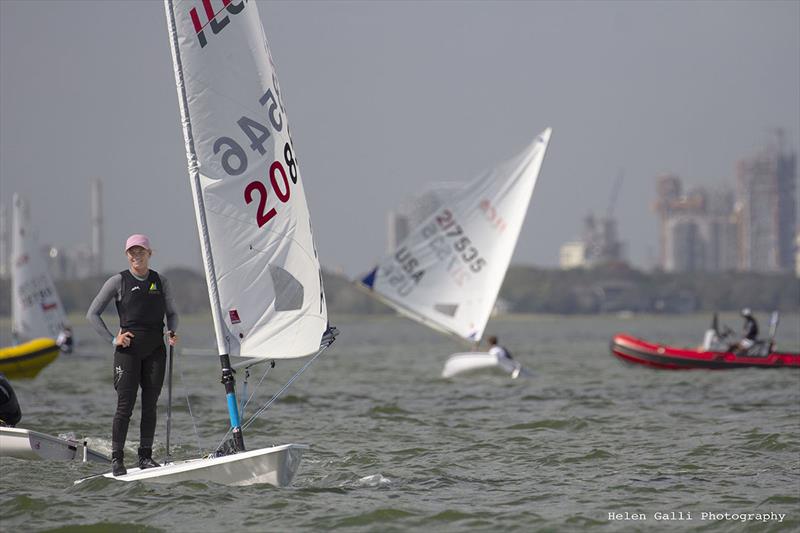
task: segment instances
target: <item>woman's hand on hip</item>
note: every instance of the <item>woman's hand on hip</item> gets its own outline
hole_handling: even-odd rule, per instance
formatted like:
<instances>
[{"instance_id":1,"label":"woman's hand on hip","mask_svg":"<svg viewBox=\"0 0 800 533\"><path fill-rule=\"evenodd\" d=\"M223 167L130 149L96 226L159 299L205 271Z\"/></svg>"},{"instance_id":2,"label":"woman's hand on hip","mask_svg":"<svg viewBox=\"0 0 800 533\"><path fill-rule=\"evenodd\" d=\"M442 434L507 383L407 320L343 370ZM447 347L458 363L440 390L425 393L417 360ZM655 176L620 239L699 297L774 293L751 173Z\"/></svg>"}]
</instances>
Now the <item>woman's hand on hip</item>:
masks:
<instances>
[{"instance_id":1,"label":"woman's hand on hip","mask_svg":"<svg viewBox=\"0 0 800 533\"><path fill-rule=\"evenodd\" d=\"M133 338L134 338L134 334L128 331L123 333L121 329L120 329L118 334L115 339L116 346L129 347Z\"/></svg>"}]
</instances>

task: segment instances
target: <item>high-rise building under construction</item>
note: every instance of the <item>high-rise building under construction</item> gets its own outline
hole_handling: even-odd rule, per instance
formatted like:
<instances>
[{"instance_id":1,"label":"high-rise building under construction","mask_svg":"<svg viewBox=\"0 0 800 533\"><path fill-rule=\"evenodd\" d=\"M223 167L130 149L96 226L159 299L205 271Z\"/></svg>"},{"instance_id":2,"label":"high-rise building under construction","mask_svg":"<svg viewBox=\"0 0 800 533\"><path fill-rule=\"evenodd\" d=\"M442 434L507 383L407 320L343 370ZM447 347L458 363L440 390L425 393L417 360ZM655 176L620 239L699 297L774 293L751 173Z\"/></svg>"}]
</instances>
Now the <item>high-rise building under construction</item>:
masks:
<instances>
[{"instance_id":1,"label":"high-rise building under construction","mask_svg":"<svg viewBox=\"0 0 800 533\"><path fill-rule=\"evenodd\" d=\"M663 270L676 272L699 271L725 271L732 270L766 272L794 271L796 262L795 251L797 232L796 193L796 155L784 152L782 135L779 131L775 142L753 157L741 160L737 166L736 192L725 188L714 190L699 188L683 193L681 179L673 175L662 176L656 179L657 197L654 207L660 218L660 265Z\"/></svg>"},{"instance_id":2,"label":"high-rise building under construction","mask_svg":"<svg viewBox=\"0 0 800 533\"><path fill-rule=\"evenodd\" d=\"M796 155L784 152L782 132L778 131L774 143L755 156L739 161L737 168L737 205L739 228L739 270L764 272L793 271L795 264L795 240L797 220L796 205Z\"/></svg>"},{"instance_id":3,"label":"high-rise building under construction","mask_svg":"<svg viewBox=\"0 0 800 533\"><path fill-rule=\"evenodd\" d=\"M683 194L681 180L675 175L665 175L657 179L657 198L654 208L660 216L660 265L665 271L674 272L703 271L725 271L737 269L737 247L733 192L725 188L710 190L701 187Z\"/></svg>"}]
</instances>

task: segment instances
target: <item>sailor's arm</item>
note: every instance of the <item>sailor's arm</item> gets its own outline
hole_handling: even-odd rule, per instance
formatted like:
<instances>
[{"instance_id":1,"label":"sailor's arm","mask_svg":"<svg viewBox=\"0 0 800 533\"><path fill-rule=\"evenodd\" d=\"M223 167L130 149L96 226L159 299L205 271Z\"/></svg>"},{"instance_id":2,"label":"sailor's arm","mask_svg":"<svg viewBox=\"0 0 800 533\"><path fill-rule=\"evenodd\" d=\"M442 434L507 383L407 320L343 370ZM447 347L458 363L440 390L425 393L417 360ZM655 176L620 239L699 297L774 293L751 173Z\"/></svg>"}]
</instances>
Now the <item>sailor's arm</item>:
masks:
<instances>
[{"instance_id":1,"label":"sailor's arm","mask_svg":"<svg viewBox=\"0 0 800 533\"><path fill-rule=\"evenodd\" d=\"M175 335L178 326L179 320L175 305L170 283L166 278L160 275L166 310L165 312L166 316L167 328L170 333L170 345L174 345L177 340L177 335Z\"/></svg>"},{"instance_id":2,"label":"sailor's arm","mask_svg":"<svg viewBox=\"0 0 800 533\"><path fill-rule=\"evenodd\" d=\"M86 315L87 319L100 337L113 344L116 338L110 331L101 316L110 301L116 297L121 289L122 278L120 274L116 274L107 280L97 295L92 302Z\"/></svg>"}]
</instances>

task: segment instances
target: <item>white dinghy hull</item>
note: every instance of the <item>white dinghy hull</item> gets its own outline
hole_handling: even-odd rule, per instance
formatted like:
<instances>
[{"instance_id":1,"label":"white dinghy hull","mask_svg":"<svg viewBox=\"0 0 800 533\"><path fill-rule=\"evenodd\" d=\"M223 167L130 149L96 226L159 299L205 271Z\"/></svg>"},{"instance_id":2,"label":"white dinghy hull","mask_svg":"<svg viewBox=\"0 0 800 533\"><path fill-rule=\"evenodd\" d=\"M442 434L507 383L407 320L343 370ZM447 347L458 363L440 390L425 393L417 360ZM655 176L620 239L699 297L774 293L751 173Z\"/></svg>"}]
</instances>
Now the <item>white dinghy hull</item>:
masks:
<instances>
[{"instance_id":1,"label":"white dinghy hull","mask_svg":"<svg viewBox=\"0 0 800 533\"><path fill-rule=\"evenodd\" d=\"M10 457L33 460L87 461L109 464L111 460L106 456L88 448L85 442L64 439L33 431L20 428L0 427L0 457Z\"/></svg>"},{"instance_id":2,"label":"white dinghy hull","mask_svg":"<svg viewBox=\"0 0 800 533\"><path fill-rule=\"evenodd\" d=\"M530 377L532 374L523 368L518 362L484 352L469 352L465 353L452 354L445 364L442 374L442 378L450 378L457 375L484 369L497 369L508 374L514 379L521 377Z\"/></svg>"},{"instance_id":3,"label":"white dinghy hull","mask_svg":"<svg viewBox=\"0 0 800 533\"><path fill-rule=\"evenodd\" d=\"M248 451L220 457L196 459L171 463L158 467L142 470L138 468L129 469L127 475L114 477L110 472L102 476L119 481L137 481L161 483L171 483L187 481L201 481L236 486L243 486L259 484L269 484L279 487L285 487L290 484L299 467L303 453L309 446L301 444L288 444ZM83 479L75 482L77 484L87 479Z\"/></svg>"}]
</instances>

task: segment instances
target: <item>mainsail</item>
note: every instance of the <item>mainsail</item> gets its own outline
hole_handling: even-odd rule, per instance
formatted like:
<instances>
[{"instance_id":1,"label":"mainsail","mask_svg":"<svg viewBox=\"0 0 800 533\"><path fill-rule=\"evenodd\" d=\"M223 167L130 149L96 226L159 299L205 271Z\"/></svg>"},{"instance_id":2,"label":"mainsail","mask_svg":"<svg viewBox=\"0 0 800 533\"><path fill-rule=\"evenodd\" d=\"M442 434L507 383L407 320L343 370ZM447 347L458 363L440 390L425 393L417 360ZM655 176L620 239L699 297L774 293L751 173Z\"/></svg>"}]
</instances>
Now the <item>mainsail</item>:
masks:
<instances>
[{"instance_id":1,"label":"mainsail","mask_svg":"<svg viewBox=\"0 0 800 533\"><path fill-rule=\"evenodd\" d=\"M194 204L218 345L219 353L257 358L286 358L306 356L317 351L328 323L321 275L303 183L275 68L260 19L256 2L224 0L165 1Z\"/></svg>"},{"instance_id":2,"label":"mainsail","mask_svg":"<svg viewBox=\"0 0 800 533\"><path fill-rule=\"evenodd\" d=\"M422 223L414 227L393 253L389 254L360 281L379 298L406 315L431 327L473 342L481 339L514 250L551 135L549 128L543 132L520 154L461 188L454 188L449 198L441 203Z\"/></svg>"},{"instance_id":3,"label":"mainsail","mask_svg":"<svg viewBox=\"0 0 800 533\"><path fill-rule=\"evenodd\" d=\"M67 324L65 313L52 279L49 273L47 264L31 228L30 208L20 195L14 194L13 199L12 246L12 330L18 341L27 341L35 338L44 337L55 339Z\"/></svg>"}]
</instances>

